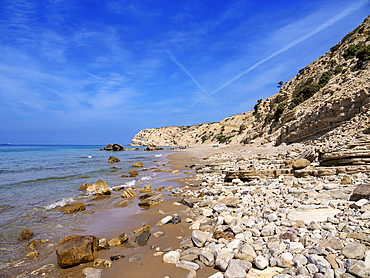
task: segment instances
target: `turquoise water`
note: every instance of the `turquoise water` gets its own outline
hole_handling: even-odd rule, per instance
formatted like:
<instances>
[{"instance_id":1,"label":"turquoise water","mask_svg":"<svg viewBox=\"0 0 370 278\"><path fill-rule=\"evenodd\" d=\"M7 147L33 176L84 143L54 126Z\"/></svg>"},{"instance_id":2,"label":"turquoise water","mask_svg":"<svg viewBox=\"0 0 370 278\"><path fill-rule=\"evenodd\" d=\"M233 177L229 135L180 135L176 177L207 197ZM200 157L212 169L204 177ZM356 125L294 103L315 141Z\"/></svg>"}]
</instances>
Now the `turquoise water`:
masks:
<instances>
[{"instance_id":1,"label":"turquoise water","mask_svg":"<svg viewBox=\"0 0 370 278\"><path fill-rule=\"evenodd\" d=\"M72 229L83 229L83 213L66 215L59 212L58 208L68 203L91 201L94 196L89 195L85 192L77 190L84 182L95 183L99 178L107 182L110 188L123 185L132 186L141 184L155 178L156 173L149 171L140 172L139 176L134 178L120 177L135 169L130 166L137 161L141 161L145 168L151 168L166 161L165 155L167 151L146 152L142 151L133 151L113 152L97 151L105 146L0 146L0 255L0 268L10 266L10 257L14 258L14 252L19 252L20 243L18 237L21 230L27 228L35 234L35 238L45 238L58 240L65 235L69 234ZM118 158L122 161L114 164L106 163L111 155ZM94 206L104 206L105 200L95 202ZM111 169L112 165L120 169ZM88 206L87 211L92 210Z\"/></svg>"}]
</instances>

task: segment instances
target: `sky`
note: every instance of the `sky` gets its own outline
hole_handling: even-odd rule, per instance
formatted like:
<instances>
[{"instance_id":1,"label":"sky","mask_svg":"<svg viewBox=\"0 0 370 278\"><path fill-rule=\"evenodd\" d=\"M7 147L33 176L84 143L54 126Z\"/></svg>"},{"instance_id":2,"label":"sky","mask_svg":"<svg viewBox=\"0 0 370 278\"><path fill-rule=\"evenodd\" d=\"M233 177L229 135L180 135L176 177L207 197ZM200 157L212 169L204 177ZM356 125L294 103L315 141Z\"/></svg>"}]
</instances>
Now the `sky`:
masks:
<instances>
[{"instance_id":1,"label":"sky","mask_svg":"<svg viewBox=\"0 0 370 278\"><path fill-rule=\"evenodd\" d=\"M258 99L264 99L278 92L277 84L280 80L286 82L295 76L299 70L326 53L348 33L358 26L370 13L370 0L242 0L238 1L198 0L190 1L107 0L0 0L0 143L27 144L92 144L105 145L109 143L128 144L140 129L179 125L192 125L207 122L217 122L229 116L252 110Z\"/></svg>"}]
</instances>

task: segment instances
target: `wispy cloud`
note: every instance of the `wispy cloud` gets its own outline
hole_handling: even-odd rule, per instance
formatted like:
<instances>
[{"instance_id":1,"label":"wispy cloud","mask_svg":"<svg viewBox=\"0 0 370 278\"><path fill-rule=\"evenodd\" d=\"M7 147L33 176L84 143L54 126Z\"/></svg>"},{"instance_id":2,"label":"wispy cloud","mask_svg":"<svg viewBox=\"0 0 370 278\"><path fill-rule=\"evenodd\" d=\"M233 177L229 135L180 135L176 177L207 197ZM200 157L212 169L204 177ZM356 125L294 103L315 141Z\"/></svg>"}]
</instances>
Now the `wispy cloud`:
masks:
<instances>
[{"instance_id":1,"label":"wispy cloud","mask_svg":"<svg viewBox=\"0 0 370 278\"><path fill-rule=\"evenodd\" d=\"M241 72L237 75L226 82L209 93L209 95L212 95L223 89L238 79L244 76L262 64L270 60L280 54L286 51L300 43L332 25L339 20L345 17L354 11L359 9L363 6L369 2L369 0L364 0L357 3L351 5L344 10L340 13L325 22L307 34L302 36L297 39L286 45L281 49L273 53L267 57L259 61L247 69ZM206 98L204 95L203 97L192 103L189 108L193 106Z\"/></svg>"},{"instance_id":2,"label":"wispy cloud","mask_svg":"<svg viewBox=\"0 0 370 278\"><path fill-rule=\"evenodd\" d=\"M195 84L202 92L206 92L206 91L199 83L189 71L181 64L171 52L167 51L168 54L173 62L178 66L179 66L182 71L191 78L191 79Z\"/></svg>"}]
</instances>

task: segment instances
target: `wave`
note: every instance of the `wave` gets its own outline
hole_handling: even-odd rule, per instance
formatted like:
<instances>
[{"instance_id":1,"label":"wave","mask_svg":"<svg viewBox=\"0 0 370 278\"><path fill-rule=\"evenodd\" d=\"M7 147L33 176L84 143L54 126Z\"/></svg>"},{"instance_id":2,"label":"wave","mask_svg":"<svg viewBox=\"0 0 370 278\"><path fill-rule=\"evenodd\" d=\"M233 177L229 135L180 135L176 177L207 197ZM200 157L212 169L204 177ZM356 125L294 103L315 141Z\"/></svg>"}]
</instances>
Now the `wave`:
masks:
<instances>
[{"instance_id":1,"label":"wave","mask_svg":"<svg viewBox=\"0 0 370 278\"><path fill-rule=\"evenodd\" d=\"M154 174L150 176L145 176L140 179L140 180L145 181L147 181L152 179L157 175Z\"/></svg>"},{"instance_id":2,"label":"wave","mask_svg":"<svg viewBox=\"0 0 370 278\"><path fill-rule=\"evenodd\" d=\"M115 188L120 188L124 187L122 188L133 187L136 183L136 181L134 180L130 180L132 181L129 181L122 185L115 186L111 188L113 190Z\"/></svg>"},{"instance_id":3,"label":"wave","mask_svg":"<svg viewBox=\"0 0 370 278\"><path fill-rule=\"evenodd\" d=\"M54 203L44 206L45 209L47 210L51 210L56 208L57 207L62 207L67 204L70 203L71 203L75 200L71 197L67 198L63 198L62 200L54 202Z\"/></svg>"}]
</instances>

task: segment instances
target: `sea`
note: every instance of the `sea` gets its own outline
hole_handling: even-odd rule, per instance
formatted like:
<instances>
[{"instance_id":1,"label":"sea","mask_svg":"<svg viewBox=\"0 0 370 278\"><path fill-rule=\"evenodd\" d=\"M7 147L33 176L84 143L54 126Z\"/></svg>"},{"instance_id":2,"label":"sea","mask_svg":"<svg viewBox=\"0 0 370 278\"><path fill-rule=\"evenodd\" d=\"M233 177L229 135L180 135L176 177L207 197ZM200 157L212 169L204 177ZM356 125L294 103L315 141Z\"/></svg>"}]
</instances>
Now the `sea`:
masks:
<instances>
[{"instance_id":1,"label":"sea","mask_svg":"<svg viewBox=\"0 0 370 278\"><path fill-rule=\"evenodd\" d=\"M34 233L34 238L49 239L51 244L59 241L73 232L85 230L89 224L85 219L87 214L97 209L103 209L109 206L110 200L104 199L94 202L94 209L88 206L85 213L63 214L59 210L63 205L79 202L87 203L96 197L78 189L85 182L93 184L100 179L106 182L112 190L116 187L143 186L161 174L149 170L143 171L135 178L126 177L129 171L140 169L130 167L136 162L141 161L146 169L154 168L167 162L166 154L171 152L168 150L151 152L143 151L125 151L117 152L99 151L105 146L95 145L82 146L54 145L0 145L0 152L0 272L5 268L21 266L28 263L24 258L29 251L26 244L18 239L20 232L26 228ZM112 164L107 163L110 156L119 158L120 162ZM137 147L123 146L128 149Z\"/></svg>"}]
</instances>

